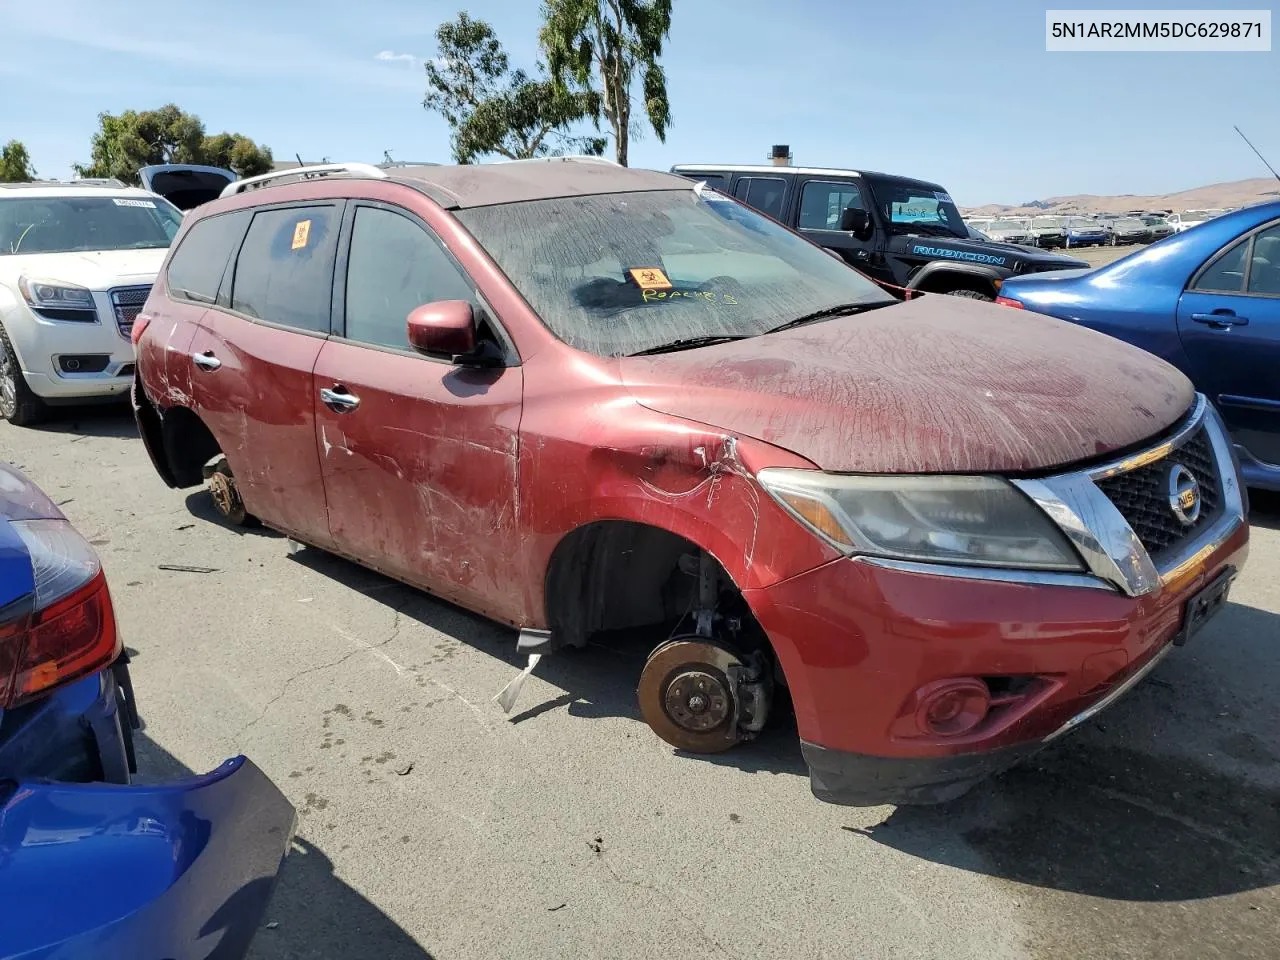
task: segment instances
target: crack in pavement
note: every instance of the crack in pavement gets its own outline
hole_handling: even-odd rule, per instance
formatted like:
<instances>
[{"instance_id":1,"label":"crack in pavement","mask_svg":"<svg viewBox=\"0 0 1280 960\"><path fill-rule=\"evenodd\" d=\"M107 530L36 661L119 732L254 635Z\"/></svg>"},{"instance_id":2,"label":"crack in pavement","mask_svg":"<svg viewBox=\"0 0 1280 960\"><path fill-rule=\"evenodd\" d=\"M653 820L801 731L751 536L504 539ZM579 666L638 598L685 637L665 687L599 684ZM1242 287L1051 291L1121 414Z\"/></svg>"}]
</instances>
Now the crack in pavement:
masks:
<instances>
[{"instance_id":1,"label":"crack in pavement","mask_svg":"<svg viewBox=\"0 0 1280 960\"><path fill-rule=\"evenodd\" d=\"M290 686L297 680L309 675L341 665L361 652L377 652L379 648L389 644L398 638L402 626L400 608L395 608L392 630L387 638L375 644L371 644L340 628L333 625L332 629L345 639L356 644L356 648L331 661L303 669L285 679L278 693L269 700L258 715L239 729L232 740L239 750L241 739L250 729L263 720L271 708L284 697ZM404 669L384 654L378 654L401 675Z\"/></svg>"}]
</instances>

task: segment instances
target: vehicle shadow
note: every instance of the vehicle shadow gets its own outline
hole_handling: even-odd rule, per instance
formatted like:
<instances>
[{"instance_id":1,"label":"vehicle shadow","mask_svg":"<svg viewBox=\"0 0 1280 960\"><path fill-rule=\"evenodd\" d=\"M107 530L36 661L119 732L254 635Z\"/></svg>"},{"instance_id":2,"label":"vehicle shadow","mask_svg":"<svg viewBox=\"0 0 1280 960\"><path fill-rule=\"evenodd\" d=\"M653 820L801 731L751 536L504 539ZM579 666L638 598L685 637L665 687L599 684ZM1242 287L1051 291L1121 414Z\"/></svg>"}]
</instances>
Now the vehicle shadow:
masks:
<instances>
[{"instance_id":1,"label":"vehicle shadow","mask_svg":"<svg viewBox=\"0 0 1280 960\"><path fill-rule=\"evenodd\" d=\"M1208 899L1280 884L1280 789L1240 774L1242 767L1274 773L1280 758L1268 745L1280 742L1280 728L1268 699L1235 698L1225 678L1188 691L1204 671L1224 672L1230 665L1202 647L1197 664L1169 662L1099 719L955 801L935 807L899 807L881 824L858 832L873 841L925 859L1029 885L1119 901L1175 901ZM1280 615L1232 603L1221 614L1214 634L1227 642L1246 637L1266 648L1280 639ZM1180 706L1208 697L1193 710ZM1170 669L1178 683L1163 680Z\"/></svg>"},{"instance_id":2,"label":"vehicle shadow","mask_svg":"<svg viewBox=\"0 0 1280 960\"><path fill-rule=\"evenodd\" d=\"M128 403L112 403L108 404L67 407L50 407L44 420L28 428L47 433L73 434L87 437L120 439L137 437L136 422Z\"/></svg>"},{"instance_id":3,"label":"vehicle shadow","mask_svg":"<svg viewBox=\"0 0 1280 960\"><path fill-rule=\"evenodd\" d=\"M238 527L226 522L218 511L207 488L202 487L194 490L185 497L184 503L189 513L197 519L220 526L240 536L250 535L268 538L283 539L283 535L262 525Z\"/></svg>"},{"instance_id":4,"label":"vehicle shadow","mask_svg":"<svg viewBox=\"0 0 1280 960\"><path fill-rule=\"evenodd\" d=\"M246 957L252 960L290 960L319 957L341 960L362 960L376 956L380 960L432 960L431 954L369 900L336 876L332 862L319 847L303 838L296 838L281 869L267 912ZM195 773L149 738L136 733L140 783L190 778ZM238 902L262 897L267 892L250 883L233 896L213 914L234 912ZM216 951L211 957L222 956Z\"/></svg>"},{"instance_id":5,"label":"vehicle shadow","mask_svg":"<svg viewBox=\"0 0 1280 960\"><path fill-rule=\"evenodd\" d=\"M1274 530L1280 530L1280 492L1250 489L1249 493L1250 509L1248 518L1251 525Z\"/></svg>"}]
</instances>

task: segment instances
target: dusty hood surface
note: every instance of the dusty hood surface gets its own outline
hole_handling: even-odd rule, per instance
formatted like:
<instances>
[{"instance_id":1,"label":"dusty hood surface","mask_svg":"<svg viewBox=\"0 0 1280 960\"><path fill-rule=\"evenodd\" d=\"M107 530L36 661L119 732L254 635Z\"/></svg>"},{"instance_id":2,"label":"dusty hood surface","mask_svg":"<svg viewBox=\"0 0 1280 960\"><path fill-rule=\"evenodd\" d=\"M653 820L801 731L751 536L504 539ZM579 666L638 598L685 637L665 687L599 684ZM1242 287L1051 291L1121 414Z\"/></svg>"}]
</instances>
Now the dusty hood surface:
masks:
<instances>
[{"instance_id":1,"label":"dusty hood surface","mask_svg":"<svg viewBox=\"0 0 1280 960\"><path fill-rule=\"evenodd\" d=\"M14 283L21 274L43 280L61 281L100 291L119 285L134 283L152 283L169 249L165 247L127 250L29 254L20 254L0 257L0 279Z\"/></svg>"},{"instance_id":2,"label":"dusty hood surface","mask_svg":"<svg viewBox=\"0 0 1280 960\"><path fill-rule=\"evenodd\" d=\"M653 409L763 440L801 455L825 470L845 472L1020 472L1041 470L1095 457L1138 443L1174 424L1192 405L1193 387L1181 373L1158 358L1094 331L1034 314L943 295L932 295L862 314L723 345L620 361L621 375L640 402Z\"/></svg>"}]
</instances>

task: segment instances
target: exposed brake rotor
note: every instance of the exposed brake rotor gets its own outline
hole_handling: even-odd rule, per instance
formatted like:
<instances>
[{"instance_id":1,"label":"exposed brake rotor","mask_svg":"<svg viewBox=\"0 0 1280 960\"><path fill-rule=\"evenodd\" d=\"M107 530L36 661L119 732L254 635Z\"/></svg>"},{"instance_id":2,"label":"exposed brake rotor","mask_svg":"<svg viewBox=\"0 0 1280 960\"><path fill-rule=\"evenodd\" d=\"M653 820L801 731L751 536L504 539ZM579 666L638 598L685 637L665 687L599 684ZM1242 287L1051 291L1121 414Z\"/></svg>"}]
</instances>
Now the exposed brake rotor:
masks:
<instances>
[{"instance_id":1,"label":"exposed brake rotor","mask_svg":"<svg viewBox=\"0 0 1280 960\"><path fill-rule=\"evenodd\" d=\"M225 466L225 461L220 461L207 477L208 487L215 506L220 514L231 523L238 526L247 524L248 515L243 501L236 486L235 480Z\"/></svg>"},{"instance_id":2,"label":"exposed brake rotor","mask_svg":"<svg viewBox=\"0 0 1280 960\"><path fill-rule=\"evenodd\" d=\"M648 724L663 740L680 749L696 753L718 753L733 748L744 736L738 724L739 706L733 678L746 669L742 661L729 650L700 637L674 639L656 648L648 659L641 675L637 692L642 715Z\"/></svg>"}]
</instances>

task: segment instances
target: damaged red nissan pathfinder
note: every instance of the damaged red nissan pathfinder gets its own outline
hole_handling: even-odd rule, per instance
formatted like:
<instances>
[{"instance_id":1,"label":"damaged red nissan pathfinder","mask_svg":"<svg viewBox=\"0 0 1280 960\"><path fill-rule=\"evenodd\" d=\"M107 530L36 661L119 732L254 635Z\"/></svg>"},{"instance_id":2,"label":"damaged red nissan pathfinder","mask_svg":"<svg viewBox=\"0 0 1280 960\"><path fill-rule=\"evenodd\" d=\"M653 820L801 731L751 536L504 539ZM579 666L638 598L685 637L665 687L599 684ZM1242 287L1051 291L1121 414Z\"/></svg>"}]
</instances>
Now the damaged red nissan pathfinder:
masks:
<instances>
[{"instance_id":1,"label":"damaged red nissan pathfinder","mask_svg":"<svg viewBox=\"0 0 1280 960\"><path fill-rule=\"evenodd\" d=\"M660 738L688 751L721 752L761 730L779 685L787 687L816 795L841 804L924 803L948 800L1092 716L1130 688L1219 608L1247 553L1246 505L1233 453L1217 413L1172 366L1123 343L1068 323L941 295L898 302L824 250L727 197L676 176L574 159L386 171L353 163L244 179L187 218L134 330L138 361L134 400L140 430L160 476L174 488L208 482L228 519L260 522L520 629L520 649L545 653L613 629L650 630L655 645L638 683L641 713Z\"/></svg>"}]
</instances>

